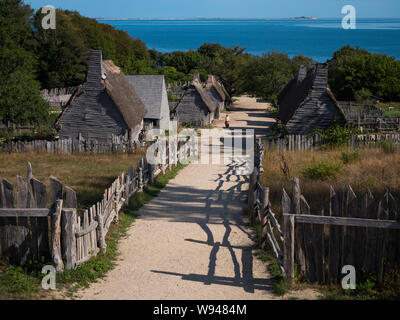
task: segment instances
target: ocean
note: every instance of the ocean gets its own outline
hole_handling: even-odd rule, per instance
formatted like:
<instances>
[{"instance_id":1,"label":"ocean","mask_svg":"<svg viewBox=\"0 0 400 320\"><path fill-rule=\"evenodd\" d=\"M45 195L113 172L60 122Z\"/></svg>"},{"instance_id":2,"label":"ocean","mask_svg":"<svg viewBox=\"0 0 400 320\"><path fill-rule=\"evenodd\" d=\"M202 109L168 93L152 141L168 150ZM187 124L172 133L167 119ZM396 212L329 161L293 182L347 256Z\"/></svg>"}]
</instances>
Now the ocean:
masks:
<instances>
[{"instance_id":1,"label":"ocean","mask_svg":"<svg viewBox=\"0 0 400 320\"><path fill-rule=\"evenodd\" d=\"M341 25L341 19L293 20L249 20L183 19L155 20L99 20L99 22L106 23L125 31L134 38L138 38L144 41L149 49L155 49L162 52L169 52L177 50L186 51L192 49L196 49L204 43L218 43L228 47L238 46L246 48L246 52L256 55L261 55L265 52L274 51L286 53L291 57L300 54L310 57L319 62L324 62L332 57L333 52L348 44L361 47L375 53L385 53L400 60L400 19L357 19L357 30L344 30Z\"/></svg>"}]
</instances>

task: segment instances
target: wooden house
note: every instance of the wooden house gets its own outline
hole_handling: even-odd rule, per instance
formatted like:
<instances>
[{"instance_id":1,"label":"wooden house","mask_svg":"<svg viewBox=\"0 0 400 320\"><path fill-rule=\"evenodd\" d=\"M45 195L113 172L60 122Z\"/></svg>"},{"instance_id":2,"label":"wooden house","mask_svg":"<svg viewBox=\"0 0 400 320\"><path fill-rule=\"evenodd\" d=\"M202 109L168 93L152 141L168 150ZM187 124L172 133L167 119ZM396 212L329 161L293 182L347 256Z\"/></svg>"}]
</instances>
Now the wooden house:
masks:
<instances>
[{"instance_id":1,"label":"wooden house","mask_svg":"<svg viewBox=\"0 0 400 320\"><path fill-rule=\"evenodd\" d=\"M147 112L144 118L145 127L152 127L165 130L169 130L170 116L170 111L168 101L168 97L166 89L165 79L163 75L129 75L127 78L140 98L147 110Z\"/></svg>"},{"instance_id":2,"label":"wooden house","mask_svg":"<svg viewBox=\"0 0 400 320\"><path fill-rule=\"evenodd\" d=\"M97 140L103 143L112 141L112 136L126 136L132 141L136 141L143 126L143 120L147 111L145 106L121 70L114 65L112 61L102 61L102 52L97 50L92 50L90 53L86 82L78 88L71 98L68 104L58 119L56 124L59 130L59 134L60 138L67 138L78 139L79 135L88 140Z\"/></svg>"},{"instance_id":3,"label":"wooden house","mask_svg":"<svg viewBox=\"0 0 400 320\"><path fill-rule=\"evenodd\" d=\"M213 75L209 75L205 86L205 90L212 100L216 106L215 117L215 119L219 119L220 115L220 113L225 107L225 105L227 98L224 91Z\"/></svg>"},{"instance_id":4,"label":"wooden house","mask_svg":"<svg viewBox=\"0 0 400 320\"><path fill-rule=\"evenodd\" d=\"M232 101L230 95L229 95L221 81L219 81L218 77L217 77L213 75L209 75L205 86L206 91L207 91L213 100L219 108L219 111L223 110L225 107L230 105Z\"/></svg>"},{"instance_id":5,"label":"wooden house","mask_svg":"<svg viewBox=\"0 0 400 320\"><path fill-rule=\"evenodd\" d=\"M305 66L301 66L297 76L292 80L288 84L278 96L279 112L278 118L286 127L290 134L307 134L311 133L317 129L327 129L334 121L340 125L344 125L346 121L345 115L328 86L328 65L320 63L310 63L308 70Z\"/></svg>"},{"instance_id":6,"label":"wooden house","mask_svg":"<svg viewBox=\"0 0 400 320\"><path fill-rule=\"evenodd\" d=\"M195 77L189 86L185 90L185 92L179 103L173 111L174 116L176 116L180 125L206 126L211 123L215 118L215 114L217 110L217 107L209 95L203 87L198 78Z\"/></svg>"}]
</instances>

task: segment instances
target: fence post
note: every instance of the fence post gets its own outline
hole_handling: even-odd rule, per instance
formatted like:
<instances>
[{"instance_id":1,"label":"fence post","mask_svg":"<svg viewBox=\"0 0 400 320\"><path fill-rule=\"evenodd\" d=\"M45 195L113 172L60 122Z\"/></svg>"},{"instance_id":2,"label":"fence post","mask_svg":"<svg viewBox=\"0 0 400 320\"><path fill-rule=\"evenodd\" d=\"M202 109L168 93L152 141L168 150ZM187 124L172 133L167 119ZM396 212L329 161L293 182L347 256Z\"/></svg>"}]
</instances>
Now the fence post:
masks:
<instances>
[{"instance_id":1,"label":"fence post","mask_svg":"<svg viewBox=\"0 0 400 320\"><path fill-rule=\"evenodd\" d=\"M76 265L76 228L77 216L76 209L62 209L62 238L63 258L66 263L66 266L68 270L74 269Z\"/></svg>"},{"instance_id":2,"label":"fence post","mask_svg":"<svg viewBox=\"0 0 400 320\"><path fill-rule=\"evenodd\" d=\"M295 232L297 240L296 243L296 255L299 266L302 272L306 272L305 257L304 246L303 227L302 225L298 225ZM292 206L292 212L290 213L297 214L301 214L300 201L301 195L299 179L297 178L293 178L292 183L292 193L293 197Z\"/></svg>"},{"instance_id":3,"label":"fence post","mask_svg":"<svg viewBox=\"0 0 400 320\"><path fill-rule=\"evenodd\" d=\"M64 266L62 258L61 247L61 219L62 203L63 201L59 199L53 205L53 211L51 217L51 253L52 259L55 265L58 272L64 272Z\"/></svg>"},{"instance_id":4,"label":"fence post","mask_svg":"<svg viewBox=\"0 0 400 320\"><path fill-rule=\"evenodd\" d=\"M263 248L264 246L265 237L266 233L267 215L266 210L268 209L269 201L269 189L270 188L267 187L263 188L261 198L262 202L260 210L260 224L261 222L260 231L260 247Z\"/></svg>"},{"instance_id":5,"label":"fence post","mask_svg":"<svg viewBox=\"0 0 400 320\"><path fill-rule=\"evenodd\" d=\"M253 226L255 220L254 213L254 208L256 201L256 196L257 188L256 190L258 172L257 168L254 168L253 172L250 177L249 189L248 198L248 205L249 207L250 221Z\"/></svg>"},{"instance_id":6,"label":"fence post","mask_svg":"<svg viewBox=\"0 0 400 320\"><path fill-rule=\"evenodd\" d=\"M143 169L144 168L140 167L138 169L138 186L139 192L142 192L143 190Z\"/></svg>"},{"instance_id":7,"label":"fence post","mask_svg":"<svg viewBox=\"0 0 400 320\"><path fill-rule=\"evenodd\" d=\"M294 282L294 245L295 235L294 231L295 227L295 216L291 214L285 213L284 214L284 263L284 267L287 279L292 286Z\"/></svg>"},{"instance_id":8,"label":"fence post","mask_svg":"<svg viewBox=\"0 0 400 320\"><path fill-rule=\"evenodd\" d=\"M106 251L106 246L104 228L104 224L102 212L99 209L95 218L98 223L97 232L98 230L98 240L100 249L102 253L105 253Z\"/></svg>"}]
</instances>

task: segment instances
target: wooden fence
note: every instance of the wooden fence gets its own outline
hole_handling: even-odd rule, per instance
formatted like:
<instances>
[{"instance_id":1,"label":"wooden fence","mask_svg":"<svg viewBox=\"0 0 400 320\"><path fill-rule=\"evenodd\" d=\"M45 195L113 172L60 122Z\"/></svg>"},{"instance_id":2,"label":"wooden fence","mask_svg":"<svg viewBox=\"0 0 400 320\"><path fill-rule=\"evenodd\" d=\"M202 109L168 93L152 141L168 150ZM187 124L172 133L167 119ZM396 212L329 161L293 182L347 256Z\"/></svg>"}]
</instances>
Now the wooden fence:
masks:
<instances>
[{"instance_id":1,"label":"wooden fence","mask_svg":"<svg viewBox=\"0 0 400 320\"><path fill-rule=\"evenodd\" d=\"M306 135L288 135L282 138L267 138L263 140L266 150L289 151L298 151L319 150L324 142L323 138L319 135L310 136ZM382 141L387 141L395 143L396 145L400 147L400 134L393 133L391 134L379 134L357 135L352 135L351 139L348 141L347 145L353 149L361 147L372 147L377 145Z\"/></svg>"},{"instance_id":2,"label":"wooden fence","mask_svg":"<svg viewBox=\"0 0 400 320\"><path fill-rule=\"evenodd\" d=\"M10 264L23 265L30 261L40 261L42 257L51 258L58 271L64 271L64 263L67 269L73 269L95 256L100 252L106 252L106 236L112 223L118 223L118 214L123 205L128 203L129 199L134 193L143 191L144 186L153 182L156 176L180 162L185 162L193 156L197 155L198 151L195 145L187 141L176 141L176 152L167 152L165 162L158 165L150 165L143 157L137 169L133 166L129 168L127 174L123 173L104 192L103 199L79 215L77 211L77 201L75 192L70 187L64 187L58 179L50 176L50 199L51 209L47 209L47 196L46 185L33 177L30 164L28 164L28 183L21 177L17 177L18 185L17 196L18 200L15 204L13 187L5 178L0 185L0 221L0 258L8 260ZM160 152L159 148L155 148L155 153Z\"/></svg>"},{"instance_id":3,"label":"wooden fence","mask_svg":"<svg viewBox=\"0 0 400 320\"><path fill-rule=\"evenodd\" d=\"M20 141L15 141L0 144L0 152L19 153L29 152L40 153L70 154L79 153L85 153L89 152L96 153L112 153L117 152L132 153L136 151L139 146L138 142L127 139L123 136L113 136L111 142L104 142L92 139L86 140L80 136L79 139L62 139L50 141L46 140Z\"/></svg>"},{"instance_id":4,"label":"wooden fence","mask_svg":"<svg viewBox=\"0 0 400 320\"><path fill-rule=\"evenodd\" d=\"M309 204L301 193L299 178L293 178L291 197L284 189L282 196L282 209L283 229L272 210L269 198L269 188L260 185L260 175L263 171L261 161L264 151L264 145L257 141L255 153L255 167L250 179L248 201L251 223L260 223L260 247L270 246L279 266L282 275L286 277L292 284L295 278L295 265L299 275L311 282L328 283L340 283L342 276L341 271L344 265L354 265L358 275L374 275L379 283L400 271L400 216L399 207L391 193L387 191L379 201L369 192L357 197L350 185L337 192L331 187L330 192L329 212L326 216L323 210L311 213Z\"/></svg>"},{"instance_id":5,"label":"wooden fence","mask_svg":"<svg viewBox=\"0 0 400 320\"><path fill-rule=\"evenodd\" d=\"M282 204L284 223L284 268L289 279L293 281L295 263L299 268L299 274L304 275L310 282L329 283L337 283L343 276L341 272L343 266L348 265L354 266L359 274L365 274L374 275L379 282L399 271L400 261L400 231L400 216L397 210L398 205L388 190L378 202L370 192L358 198L350 186L336 193L331 186L330 194L329 213L325 217L323 209L311 215L309 205L300 190L299 181L296 177L293 181L292 198L283 190Z\"/></svg>"},{"instance_id":6,"label":"wooden fence","mask_svg":"<svg viewBox=\"0 0 400 320\"><path fill-rule=\"evenodd\" d=\"M3 179L0 184L0 255L2 259L6 259L12 264L23 265L30 261L39 261L43 258L47 259L52 258L54 263L59 271L63 270L61 258L61 244L60 240L61 216L65 213L62 211L63 197L63 185L57 178L50 176L50 202L47 197L46 185L42 182L33 177L31 165L28 162L28 175L27 179L17 175L17 181L16 200L14 194L14 187L8 180ZM68 206L74 205L76 198L75 192L69 187L65 187L65 204ZM46 209L49 201L50 203L50 209Z\"/></svg>"},{"instance_id":7,"label":"wooden fence","mask_svg":"<svg viewBox=\"0 0 400 320\"><path fill-rule=\"evenodd\" d=\"M250 220L253 225L257 221L260 225L260 230L259 245L263 250L267 244L271 247L273 253L277 261L282 275L285 275L285 271L283 263L283 254L279 243L277 239L283 244L284 237L279 223L275 215L272 211L269 199L269 187L263 187L260 183L260 175L263 171L262 164L262 160L264 152L264 146L260 138L255 144L255 164L253 172L250 177L248 201Z\"/></svg>"}]
</instances>

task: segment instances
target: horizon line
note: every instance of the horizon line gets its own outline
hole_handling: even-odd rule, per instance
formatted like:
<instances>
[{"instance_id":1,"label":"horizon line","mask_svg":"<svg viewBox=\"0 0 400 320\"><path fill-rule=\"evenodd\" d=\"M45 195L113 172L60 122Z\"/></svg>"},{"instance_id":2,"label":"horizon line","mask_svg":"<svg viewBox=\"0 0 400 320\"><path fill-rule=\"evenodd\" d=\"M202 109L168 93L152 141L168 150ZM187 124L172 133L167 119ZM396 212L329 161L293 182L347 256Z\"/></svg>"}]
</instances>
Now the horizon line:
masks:
<instances>
[{"instance_id":1,"label":"horizon line","mask_svg":"<svg viewBox=\"0 0 400 320\"><path fill-rule=\"evenodd\" d=\"M292 17L270 18L254 18L248 17L244 18L232 17L150 17L118 18L96 17L92 18L98 20L311 20L334 19L341 19L344 17L314 17L300 16L298 17ZM399 17L358 17L358 19L400 19L400 15Z\"/></svg>"}]
</instances>

